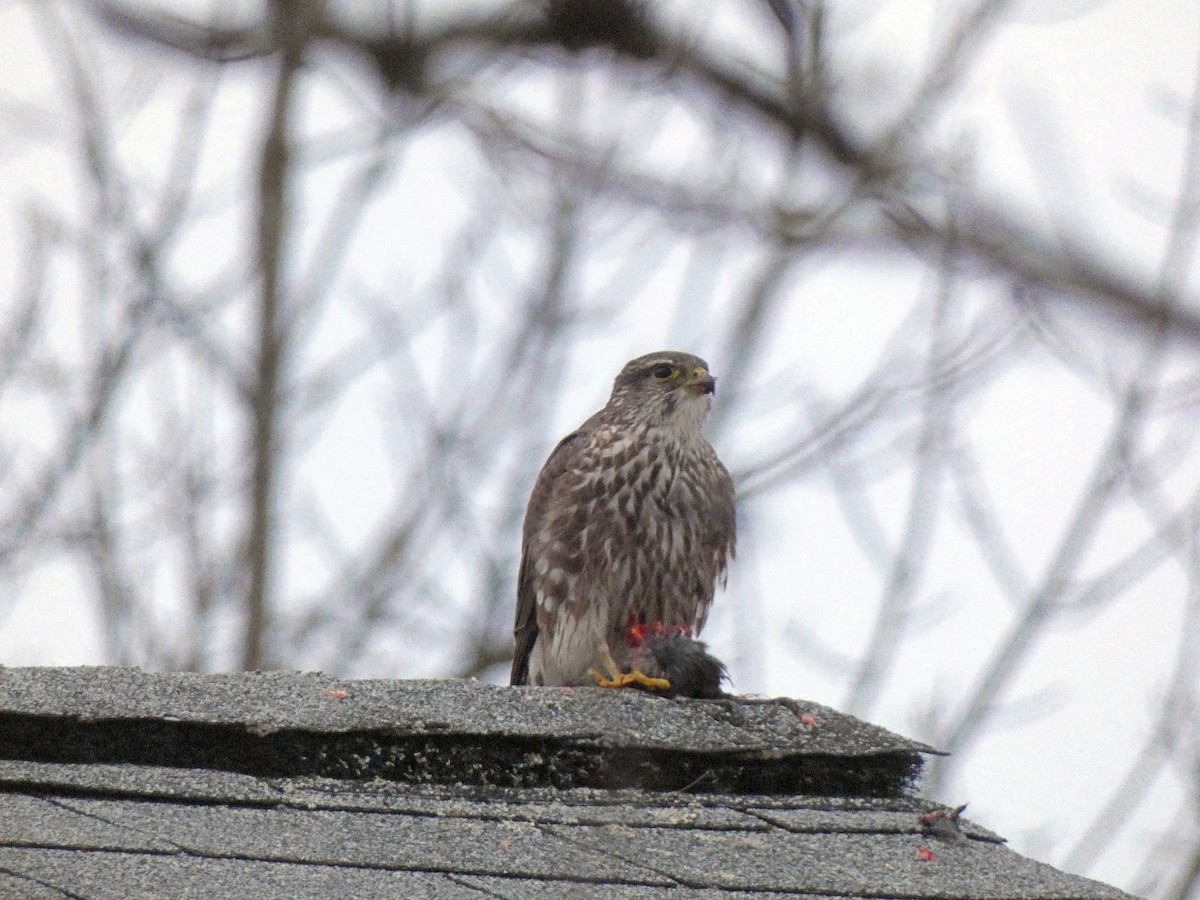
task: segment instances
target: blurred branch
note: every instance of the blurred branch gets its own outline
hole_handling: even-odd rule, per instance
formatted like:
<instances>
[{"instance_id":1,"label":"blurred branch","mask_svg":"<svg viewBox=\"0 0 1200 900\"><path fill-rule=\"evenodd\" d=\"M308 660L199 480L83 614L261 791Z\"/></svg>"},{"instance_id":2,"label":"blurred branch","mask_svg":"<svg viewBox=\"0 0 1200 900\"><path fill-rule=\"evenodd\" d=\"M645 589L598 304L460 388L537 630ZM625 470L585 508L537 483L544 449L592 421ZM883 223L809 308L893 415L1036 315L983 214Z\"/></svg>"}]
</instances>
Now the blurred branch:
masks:
<instances>
[{"instance_id":1,"label":"blurred branch","mask_svg":"<svg viewBox=\"0 0 1200 900\"><path fill-rule=\"evenodd\" d=\"M950 311L954 288L954 261L957 255L957 245L951 239L943 248L933 309L926 363L925 391L922 424L915 449L915 459L902 535L883 585L873 627L867 645L849 682L846 707L850 712L861 715L880 697L882 682L896 659L931 551L940 506L954 403L950 385L939 375L945 367L945 354L951 328Z\"/></svg>"},{"instance_id":2,"label":"blurred branch","mask_svg":"<svg viewBox=\"0 0 1200 900\"><path fill-rule=\"evenodd\" d=\"M1182 737L1190 730L1186 723L1194 723L1198 712L1195 694L1200 665L1195 649L1200 643L1200 545L1196 531L1200 509L1200 503L1193 502L1189 514L1188 585L1174 666L1168 678L1167 693L1159 708L1154 722L1120 782L1109 792L1107 801L1065 857L1063 865L1070 871L1083 871L1106 851L1131 819L1138 806L1145 803L1151 787L1180 746Z\"/></svg>"},{"instance_id":3,"label":"blurred branch","mask_svg":"<svg viewBox=\"0 0 1200 900\"><path fill-rule=\"evenodd\" d=\"M490 16L462 16L416 32L409 26L399 33L357 31L321 15L312 22L311 36L374 60L404 60L404 87L415 92L432 91L436 61L475 46L497 51L558 46L569 51L602 44L640 65L654 59L788 135L803 135L817 143L861 185L886 183L891 196L880 205L894 239L921 252L936 252L948 239L947 226L922 212L926 192L912 186L941 182L941 161L924 164L895 152L894 139L900 132L911 133L944 96L978 44L1009 4L1003 0L982 0L948 36L908 109L873 150L841 123L828 94L806 91L799 106L783 81L711 54L703 44L678 41L649 16L614 14L608 29L593 21L574 20L568 12L588 6L580 0L558 0L541 11L533 4L515 5ZM1151 329L1163 323L1190 341L1200 341L1200 318L1182 294L1151 293L1109 261L1111 255L1066 237L1058 248L1024 222L981 200L963 213L955 238L962 250L990 270L1088 302ZM138 38L215 62L229 62L278 48L278 39L264 42L265 25L218 28L105 0L99 6L103 18L115 27ZM784 206L777 221L780 239L794 242L797 211Z\"/></svg>"},{"instance_id":4,"label":"blurred branch","mask_svg":"<svg viewBox=\"0 0 1200 900\"><path fill-rule=\"evenodd\" d=\"M252 424L248 455L252 461L251 487L248 498L246 552L247 586L241 669L254 670L264 667L277 551L278 484L283 451L279 437L286 344L287 301L282 274L286 241L290 228L291 211L287 196L291 162L291 119L298 74L302 65L320 0L301 0L285 3L281 0L274 8L273 33L280 52L268 122L260 156L257 211L259 295L256 373L251 392Z\"/></svg>"},{"instance_id":5,"label":"blurred branch","mask_svg":"<svg viewBox=\"0 0 1200 900\"><path fill-rule=\"evenodd\" d=\"M84 364L81 397L60 398L67 411L58 434L58 444L26 490L19 493L0 522L0 565L11 565L15 557L31 543L35 531L54 508L59 495L81 461L115 405L117 394L153 313L156 299L146 285L139 285L124 296L115 325L92 336L97 347L89 348L92 358ZM154 263L129 220L123 180L113 167L106 122L74 41L53 10L41 8L40 23L49 34L48 42L66 61L64 77L75 105L80 151L95 198L94 215L98 223L91 233L92 240L103 240L111 229L131 244L136 267L144 272L153 269ZM92 246L93 260L104 253Z\"/></svg>"},{"instance_id":6,"label":"blurred branch","mask_svg":"<svg viewBox=\"0 0 1200 900\"><path fill-rule=\"evenodd\" d=\"M1200 67L1196 73L1180 189L1158 287L1163 314L1142 347L1136 371L1123 394L1106 443L1095 464L1078 505L1045 572L1007 635L1002 639L976 679L963 708L938 741L940 748L957 754L978 737L987 721L995 714L1003 689L1016 675L1051 619L1061 611L1073 573L1077 571L1119 491L1128 484L1128 470L1124 462L1137 455L1132 451L1139 441L1164 367L1168 341L1176 336L1174 303L1187 279L1200 231L1200 93ZM925 788L933 795L941 788L945 767L941 760L934 761Z\"/></svg>"}]
</instances>

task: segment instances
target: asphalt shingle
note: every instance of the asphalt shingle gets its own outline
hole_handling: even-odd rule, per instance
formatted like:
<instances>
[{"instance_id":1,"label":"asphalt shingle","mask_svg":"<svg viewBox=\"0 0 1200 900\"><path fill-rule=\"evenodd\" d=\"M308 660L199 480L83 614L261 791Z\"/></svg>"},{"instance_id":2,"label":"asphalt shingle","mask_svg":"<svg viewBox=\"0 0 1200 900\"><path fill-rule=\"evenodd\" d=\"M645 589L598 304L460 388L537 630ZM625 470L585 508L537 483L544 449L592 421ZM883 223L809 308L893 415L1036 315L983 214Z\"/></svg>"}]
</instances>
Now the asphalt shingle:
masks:
<instances>
[{"instance_id":1,"label":"asphalt shingle","mask_svg":"<svg viewBox=\"0 0 1200 900\"><path fill-rule=\"evenodd\" d=\"M187 673L147 674L134 669L84 667L68 669L0 669L0 758L69 763L125 763L285 777L322 775L345 779L379 777L395 781L525 787L634 787L655 791L703 788L732 792L886 796L906 790L920 774L921 755L933 749L822 706L798 701L670 701L629 690L506 688L467 682L342 681L318 674L257 673L205 676Z\"/></svg>"},{"instance_id":2,"label":"asphalt shingle","mask_svg":"<svg viewBox=\"0 0 1200 900\"><path fill-rule=\"evenodd\" d=\"M305 865L237 859L196 858L185 854L159 855L82 851L0 848L0 868L20 873L22 880L13 882L19 887L6 897L85 897L89 900L163 900L169 898L293 898L297 900L317 900L390 897L418 900L483 900L488 894L451 877L434 873L410 872L342 866ZM35 884L45 893L30 893Z\"/></svg>"},{"instance_id":3,"label":"asphalt shingle","mask_svg":"<svg viewBox=\"0 0 1200 900\"><path fill-rule=\"evenodd\" d=\"M767 760L796 752L848 756L933 749L818 704L803 702L726 703L717 701L671 702L635 691L603 691L593 688L509 688L470 682L424 681L344 681L317 673L253 673L226 675L183 673L148 674L132 668L89 667L37 669L0 667L0 694L5 714L68 717L80 722L135 721L245 725L262 734L295 729L322 732L390 730L406 735L478 734L500 738L543 737L597 741L611 747L633 747L681 752L745 752ZM818 725L804 726L796 714L812 714Z\"/></svg>"},{"instance_id":4,"label":"asphalt shingle","mask_svg":"<svg viewBox=\"0 0 1200 900\"><path fill-rule=\"evenodd\" d=\"M1120 898L1128 895L1014 854L994 834L964 820L962 843L941 843L922 834L918 816L937 807L913 795L912 785L928 747L811 703L674 702L623 691L497 688L473 683L345 681L312 674L150 675L127 669L0 670L0 896L112 898L242 896L255 898L616 898L620 900L761 900L815 896L942 898Z\"/></svg>"},{"instance_id":5,"label":"asphalt shingle","mask_svg":"<svg viewBox=\"0 0 1200 900\"><path fill-rule=\"evenodd\" d=\"M5 845L30 845L101 850L121 850L163 852L173 849L170 844L139 831L71 808L69 799L9 793L4 796L0 840Z\"/></svg>"},{"instance_id":6,"label":"asphalt shingle","mask_svg":"<svg viewBox=\"0 0 1200 900\"><path fill-rule=\"evenodd\" d=\"M559 877L562 859L569 848L550 831L525 821L486 821L367 812L334 812L318 810L240 808L228 806L69 799L60 802L83 815L130 830L154 835L158 840L193 855L220 858L229 856L264 861L462 873L480 873L526 877ZM606 881L669 885L668 879L623 863L605 852L572 851L572 877L584 881Z\"/></svg>"}]
</instances>

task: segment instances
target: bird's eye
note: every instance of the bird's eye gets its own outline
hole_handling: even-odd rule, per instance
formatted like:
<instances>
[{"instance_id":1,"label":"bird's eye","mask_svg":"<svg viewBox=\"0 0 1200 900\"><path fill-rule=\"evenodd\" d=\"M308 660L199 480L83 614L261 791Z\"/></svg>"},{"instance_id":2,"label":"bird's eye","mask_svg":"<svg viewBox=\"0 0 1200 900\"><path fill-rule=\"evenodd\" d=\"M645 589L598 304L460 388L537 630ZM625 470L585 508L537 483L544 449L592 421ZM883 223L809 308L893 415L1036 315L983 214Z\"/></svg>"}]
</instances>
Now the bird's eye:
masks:
<instances>
[{"instance_id":1,"label":"bird's eye","mask_svg":"<svg viewBox=\"0 0 1200 900\"><path fill-rule=\"evenodd\" d=\"M657 364L651 370L651 375L655 378L661 380L665 380L673 377L677 371L675 367L668 364Z\"/></svg>"}]
</instances>

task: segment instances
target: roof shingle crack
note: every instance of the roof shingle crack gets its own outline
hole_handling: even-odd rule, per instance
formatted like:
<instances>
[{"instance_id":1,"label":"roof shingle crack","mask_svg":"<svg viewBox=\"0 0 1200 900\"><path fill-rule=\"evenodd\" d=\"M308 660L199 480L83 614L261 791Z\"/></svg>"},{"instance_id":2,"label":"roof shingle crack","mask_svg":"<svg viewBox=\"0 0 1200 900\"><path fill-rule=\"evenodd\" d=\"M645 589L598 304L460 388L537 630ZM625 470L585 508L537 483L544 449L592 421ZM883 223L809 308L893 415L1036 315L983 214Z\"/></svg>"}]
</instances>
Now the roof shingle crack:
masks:
<instances>
[{"instance_id":1,"label":"roof shingle crack","mask_svg":"<svg viewBox=\"0 0 1200 900\"><path fill-rule=\"evenodd\" d=\"M36 885L46 892L53 892L53 896L66 898L70 900L90 900L83 895L64 890L44 880L20 871L13 870L0 865L0 874L21 882L25 885ZM29 892L23 890L21 896L30 896Z\"/></svg>"}]
</instances>

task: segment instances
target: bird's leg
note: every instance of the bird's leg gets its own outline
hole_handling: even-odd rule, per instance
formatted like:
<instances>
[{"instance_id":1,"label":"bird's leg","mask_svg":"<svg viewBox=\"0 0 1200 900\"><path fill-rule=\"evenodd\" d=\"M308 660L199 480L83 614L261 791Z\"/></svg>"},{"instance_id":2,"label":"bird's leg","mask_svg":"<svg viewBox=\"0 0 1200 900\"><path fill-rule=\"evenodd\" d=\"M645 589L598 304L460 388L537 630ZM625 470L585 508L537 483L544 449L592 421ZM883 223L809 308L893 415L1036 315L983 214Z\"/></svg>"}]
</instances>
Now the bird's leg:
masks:
<instances>
[{"instance_id":1,"label":"bird's leg","mask_svg":"<svg viewBox=\"0 0 1200 900\"><path fill-rule=\"evenodd\" d=\"M609 647L606 641L601 641L597 647L605 672L603 673L594 668L589 669L589 673L600 687L616 687L621 686L618 682L624 674L612 655Z\"/></svg>"},{"instance_id":2,"label":"bird's leg","mask_svg":"<svg viewBox=\"0 0 1200 900\"><path fill-rule=\"evenodd\" d=\"M635 684L640 685L650 690L665 691L670 689L670 682L665 679L651 677L635 668L626 674L613 657L606 641L602 641L597 647L607 675L593 668L588 671L600 688L619 688Z\"/></svg>"}]
</instances>

